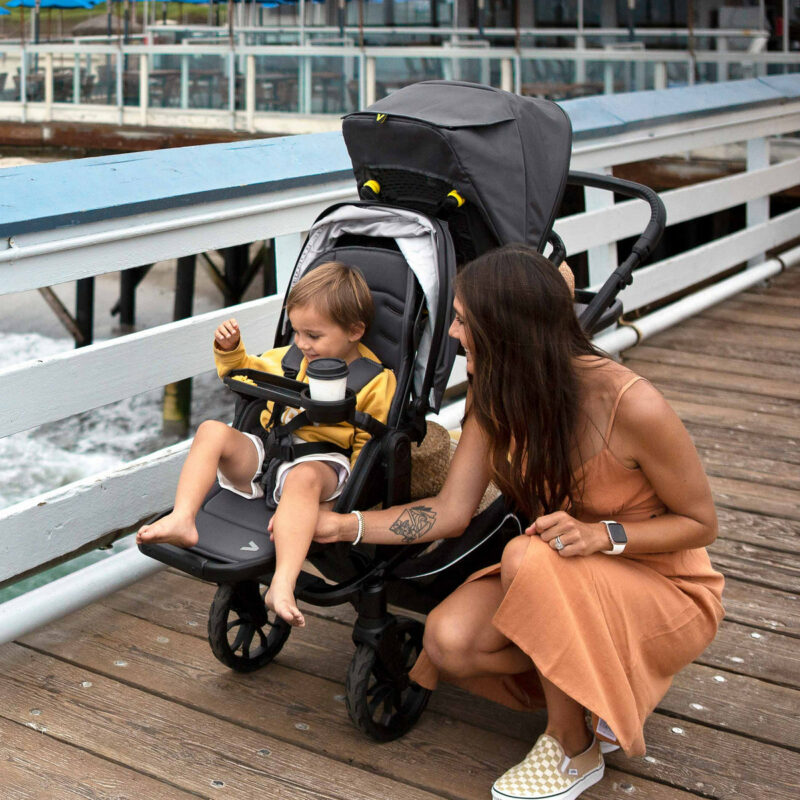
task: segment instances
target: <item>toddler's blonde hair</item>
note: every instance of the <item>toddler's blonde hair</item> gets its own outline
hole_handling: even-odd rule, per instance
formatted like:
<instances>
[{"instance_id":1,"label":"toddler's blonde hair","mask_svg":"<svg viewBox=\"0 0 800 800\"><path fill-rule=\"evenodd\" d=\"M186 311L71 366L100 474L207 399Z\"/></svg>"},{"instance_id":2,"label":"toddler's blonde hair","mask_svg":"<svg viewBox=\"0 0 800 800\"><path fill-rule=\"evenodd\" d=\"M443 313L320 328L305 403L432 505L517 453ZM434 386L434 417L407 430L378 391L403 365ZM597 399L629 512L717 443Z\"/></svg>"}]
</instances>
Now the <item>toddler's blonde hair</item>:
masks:
<instances>
[{"instance_id":1,"label":"toddler's blonde hair","mask_svg":"<svg viewBox=\"0 0 800 800\"><path fill-rule=\"evenodd\" d=\"M327 262L306 273L290 291L286 304L286 313L291 313L294 308L311 305L319 312L344 329L349 330L360 323L368 330L374 316L374 305L371 293L362 274L357 270L340 262Z\"/></svg>"}]
</instances>

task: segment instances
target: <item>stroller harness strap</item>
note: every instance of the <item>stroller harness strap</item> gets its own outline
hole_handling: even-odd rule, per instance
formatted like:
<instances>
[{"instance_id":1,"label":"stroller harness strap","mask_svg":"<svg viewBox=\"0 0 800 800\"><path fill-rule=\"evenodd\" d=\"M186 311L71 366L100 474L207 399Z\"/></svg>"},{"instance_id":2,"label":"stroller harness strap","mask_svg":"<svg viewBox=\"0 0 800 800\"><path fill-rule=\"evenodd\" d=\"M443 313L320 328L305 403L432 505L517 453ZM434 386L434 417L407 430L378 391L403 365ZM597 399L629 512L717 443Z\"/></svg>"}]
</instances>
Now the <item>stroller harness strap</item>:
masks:
<instances>
[{"instance_id":1,"label":"stroller harness strap","mask_svg":"<svg viewBox=\"0 0 800 800\"><path fill-rule=\"evenodd\" d=\"M352 447L344 448L332 442L311 442L297 443L294 436L295 432L301 428L313 424L304 410L283 425L275 425L263 434L267 463L273 460L292 461L303 456L330 453L339 453L349 458L352 454ZM363 388L383 372L384 368L380 363L365 357L359 357L348 365L347 387L357 395ZM299 372L303 357L299 348L293 344L282 358L281 365L285 377L295 379ZM356 426L370 433L373 437L382 435L385 430L385 426L364 412L356 411L352 419ZM272 420L279 419L285 408L276 404L272 414ZM264 473L265 479L271 471L265 467Z\"/></svg>"}]
</instances>

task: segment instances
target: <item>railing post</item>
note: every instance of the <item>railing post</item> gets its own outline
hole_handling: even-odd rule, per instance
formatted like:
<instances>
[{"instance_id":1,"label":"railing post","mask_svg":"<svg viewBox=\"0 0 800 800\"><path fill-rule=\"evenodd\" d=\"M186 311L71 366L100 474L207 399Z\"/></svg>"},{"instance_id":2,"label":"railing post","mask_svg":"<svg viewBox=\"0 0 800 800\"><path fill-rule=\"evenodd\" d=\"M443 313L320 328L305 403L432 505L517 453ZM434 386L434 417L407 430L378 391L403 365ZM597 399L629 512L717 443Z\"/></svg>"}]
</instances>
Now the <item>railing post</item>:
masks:
<instances>
[{"instance_id":1,"label":"railing post","mask_svg":"<svg viewBox=\"0 0 800 800\"><path fill-rule=\"evenodd\" d=\"M124 102L123 77L124 55L120 46L116 62L116 98L119 120L119 124L123 124L124 114Z\"/></svg>"},{"instance_id":2,"label":"railing post","mask_svg":"<svg viewBox=\"0 0 800 800\"><path fill-rule=\"evenodd\" d=\"M255 103L256 105L255 76L256 64L254 55L246 55L246 84L245 97L246 123L248 131L253 132L255 129Z\"/></svg>"},{"instance_id":3,"label":"railing post","mask_svg":"<svg viewBox=\"0 0 800 800\"><path fill-rule=\"evenodd\" d=\"M230 115L230 129L235 131L236 127L236 60L235 51L232 47L228 55L228 107Z\"/></svg>"},{"instance_id":4,"label":"railing post","mask_svg":"<svg viewBox=\"0 0 800 800\"><path fill-rule=\"evenodd\" d=\"M616 242L612 241L608 244L590 248L587 253L588 258L589 282L590 286L599 286L607 279L618 265ZM603 208L614 206L614 192L588 187L584 187L585 209L588 212ZM611 168L606 168L594 171L609 175L613 174Z\"/></svg>"},{"instance_id":5,"label":"railing post","mask_svg":"<svg viewBox=\"0 0 800 800\"><path fill-rule=\"evenodd\" d=\"M376 62L374 57L367 57L365 65L365 105L369 106L376 102Z\"/></svg>"},{"instance_id":6,"label":"railing post","mask_svg":"<svg viewBox=\"0 0 800 800\"><path fill-rule=\"evenodd\" d=\"M604 94L614 94L614 62L610 61L605 61L604 66Z\"/></svg>"},{"instance_id":7,"label":"railing post","mask_svg":"<svg viewBox=\"0 0 800 800\"><path fill-rule=\"evenodd\" d=\"M180 105L181 109L187 109L189 104L189 79L188 58L188 54L181 54L180 59Z\"/></svg>"},{"instance_id":8,"label":"railing post","mask_svg":"<svg viewBox=\"0 0 800 800\"><path fill-rule=\"evenodd\" d=\"M149 53L140 53L139 64L140 68L139 73L140 116L140 123L143 127L147 125L149 106Z\"/></svg>"},{"instance_id":9,"label":"railing post","mask_svg":"<svg viewBox=\"0 0 800 800\"><path fill-rule=\"evenodd\" d=\"M575 83L586 83L586 70L584 54L585 46L585 36L581 35L575 36Z\"/></svg>"},{"instance_id":10,"label":"railing post","mask_svg":"<svg viewBox=\"0 0 800 800\"><path fill-rule=\"evenodd\" d=\"M162 416L162 430L165 435L183 437L187 435L190 423L192 379L187 378L165 386ZM196 255L182 257L177 259L174 311L174 320L186 319L192 315L196 267Z\"/></svg>"},{"instance_id":11,"label":"railing post","mask_svg":"<svg viewBox=\"0 0 800 800\"><path fill-rule=\"evenodd\" d=\"M513 92L513 67L511 59L507 58L501 59L501 89L508 92Z\"/></svg>"},{"instance_id":12,"label":"railing post","mask_svg":"<svg viewBox=\"0 0 800 800\"><path fill-rule=\"evenodd\" d=\"M73 103L76 104L81 102L81 83L80 76L81 78L80 56L77 52L74 57L73 72Z\"/></svg>"},{"instance_id":13,"label":"railing post","mask_svg":"<svg viewBox=\"0 0 800 800\"><path fill-rule=\"evenodd\" d=\"M769 140L765 137L747 140L747 172L769 167ZM770 199L768 195L748 201L746 205L746 220L747 228L767 222L769 218L769 209ZM763 262L765 254L761 253L748 261L748 268Z\"/></svg>"},{"instance_id":14,"label":"railing post","mask_svg":"<svg viewBox=\"0 0 800 800\"><path fill-rule=\"evenodd\" d=\"M27 50L23 47L21 51L20 66L20 91L21 113L21 122L25 123L27 120Z\"/></svg>"},{"instance_id":15,"label":"railing post","mask_svg":"<svg viewBox=\"0 0 800 800\"><path fill-rule=\"evenodd\" d=\"M654 89L658 90L667 88L667 66L665 62L656 62L654 65Z\"/></svg>"},{"instance_id":16,"label":"railing post","mask_svg":"<svg viewBox=\"0 0 800 800\"><path fill-rule=\"evenodd\" d=\"M44 54L44 92L45 112L47 120L52 120L53 112L52 106L54 93L53 78L53 55L51 51Z\"/></svg>"},{"instance_id":17,"label":"railing post","mask_svg":"<svg viewBox=\"0 0 800 800\"><path fill-rule=\"evenodd\" d=\"M83 337L82 341L76 342L76 347L91 345L93 341L94 305L95 281L94 277L79 279L76 284L76 307L75 322Z\"/></svg>"},{"instance_id":18,"label":"railing post","mask_svg":"<svg viewBox=\"0 0 800 800\"><path fill-rule=\"evenodd\" d=\"M310 56L305 54L300 57L299 71L300 77L298 84L299 97L298 98L298 109L299 113L304 114L312 113L312 65Z\"/></svg>"}]
</instances>

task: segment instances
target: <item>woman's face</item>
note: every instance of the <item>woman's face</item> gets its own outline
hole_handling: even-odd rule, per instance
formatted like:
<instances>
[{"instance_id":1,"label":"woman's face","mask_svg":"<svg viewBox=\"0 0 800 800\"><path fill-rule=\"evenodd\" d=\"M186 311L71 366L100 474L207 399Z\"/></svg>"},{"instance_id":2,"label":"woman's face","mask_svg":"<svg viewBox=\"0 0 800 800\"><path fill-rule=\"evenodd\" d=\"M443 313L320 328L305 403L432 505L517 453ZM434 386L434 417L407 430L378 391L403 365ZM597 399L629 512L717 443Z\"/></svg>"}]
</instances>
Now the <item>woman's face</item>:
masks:
<instances>
[{"instance_id":1,"label":"woman's face","mask_svg":"<svg viewBox=\"0 0 800 800\"><path fill-rule=\"evenodd\" d=\"M473 374L473 341L464 322L463 315L463 305L457 297L454 300L454 309L455 315L448 332L451 337L458 340L465 352L466 356L466 369L468 374Z\"/></svg>"}]
</instances>

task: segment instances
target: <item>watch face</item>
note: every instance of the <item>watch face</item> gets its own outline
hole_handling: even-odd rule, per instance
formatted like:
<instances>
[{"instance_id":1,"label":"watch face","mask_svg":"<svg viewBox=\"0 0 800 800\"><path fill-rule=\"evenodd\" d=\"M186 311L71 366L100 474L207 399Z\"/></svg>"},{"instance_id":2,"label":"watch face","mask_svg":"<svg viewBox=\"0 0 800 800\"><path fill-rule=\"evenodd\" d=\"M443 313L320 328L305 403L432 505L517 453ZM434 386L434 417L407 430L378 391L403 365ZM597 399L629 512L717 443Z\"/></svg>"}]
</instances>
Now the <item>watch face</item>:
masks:
<instances>
[{"instance_id":1,"label":"watch face","mask_svg":"<svg viewBox=\"0 0 800 800\"><path fill-rule=\"evenodd\" d=\"M627 537L624 528L621 524L614 522L606 523L610 538L615 545L627 543Z\"/></svg>"}]
</instances>

